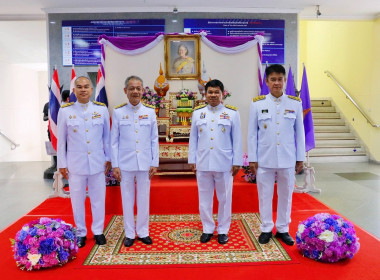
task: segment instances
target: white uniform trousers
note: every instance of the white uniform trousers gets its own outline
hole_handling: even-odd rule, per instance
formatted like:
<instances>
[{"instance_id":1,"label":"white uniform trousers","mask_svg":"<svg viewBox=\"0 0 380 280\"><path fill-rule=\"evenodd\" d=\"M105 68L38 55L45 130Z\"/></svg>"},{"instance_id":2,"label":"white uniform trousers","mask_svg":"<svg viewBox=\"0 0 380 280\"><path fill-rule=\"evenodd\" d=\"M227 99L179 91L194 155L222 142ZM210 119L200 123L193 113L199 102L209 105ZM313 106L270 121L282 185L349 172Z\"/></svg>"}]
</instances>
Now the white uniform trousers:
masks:
<instances>
[{"instance_id":1,"label":"white uniform trousers","mask_svg":"<svg viewBox=\"0 0 380 280\"><path fill-rule=\"evenodd\" d=\"M91 229L94 235L98 235L103 234L104 227L105 207L105 195L106 189L104 172L100 172L93 175L78 175L69 173L69 182L71 202L75 222L77 229L77 236L82 237L86 236L87 230L85 220L85 211L86 189L87 186L91 204L92 220L92 224Z\"/></svg>"},{"instance_id":2,"label":"white uniform trousers","mask_svg":"<svg viewBox=\"0 0 380 280\"><path fill-rule=\"evenodd\" d=\"M213 204L214 188L215 188L219 205L218 210L218 223L217 230L218 234L227 234L229 230L231 222L231 210L232 198L233 178L231 172L196 171L199 197L199 207L200 215L203 227L203 232L210 234L215 232L215 223L213 217Z\"/></svg>"},{"instance_id":3,"label":"white uniform trousers","mask_svg":"<svg viewBox=\"0 0 380 280\"><path fill-rule=\"evenodd\" d=\"M289 225L291 221L291 214L292 196L294 188L295 178L295 168L263 168L259 167L257 171L257 182L259 201L259 208L261 220L262 222L260 227L262 232L271 232L274 226L272 212L272 206L274 190L275 178L277 173L277 193L278 197L276 226L277 232L283 233L289 231Z\"/></svg>"},{"instance_id":4,"label":"white uniform trousers","mask_svg":"<svg viewBox=\"0 0 380 280\"><path fill-rule=\"evenodd\" d=\"M128 238L135 239L136 233L138 237L142 238L148 236L149 236L149 213L150 191L149 171L121 171L122 177L120 184L122 198L123 212L123 219L125 232L125 236ZM134 212L135 196L135 177L136 179L136 189L137 193L136 197L137 207L136 227L135 224Z\"/></svg>"}]
</instances>

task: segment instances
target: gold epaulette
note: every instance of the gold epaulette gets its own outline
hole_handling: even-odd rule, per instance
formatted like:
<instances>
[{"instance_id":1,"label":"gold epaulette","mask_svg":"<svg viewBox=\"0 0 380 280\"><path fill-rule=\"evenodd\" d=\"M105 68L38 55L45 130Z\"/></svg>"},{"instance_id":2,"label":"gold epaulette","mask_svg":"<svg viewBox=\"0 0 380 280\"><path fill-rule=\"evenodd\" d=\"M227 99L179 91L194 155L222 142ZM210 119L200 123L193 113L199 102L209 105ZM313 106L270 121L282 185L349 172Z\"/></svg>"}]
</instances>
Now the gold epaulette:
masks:
<instances>
[{"instance_id":1,"label":"gold epaulette","mask_svg":"<svg viewBox=\"0 0 380 280\"><path fill-rule=\"evenodd\" d=\"M201 104L203 105L196 106L194 109L194 111L205 107L208 105L204 104Z\"/></svg>"},{"instance_id":2,"label":"gold epaulette","mask_svg":"<svg viewBox=\"0 0 380 280\"><path fill-rule=\"evenodd\" d=\"M155 109L156 107L153 105L148 104L144 103L142 103L144 106Z\"/></svg>"},{"instance_id":3,"label":"gold epaulette","mask_svg":"<svg viewBox=\"0 0 380 280\"><path fill-rule=\"evenodd\" d=\"M116 109L120 108L128 104L126 101L125 103L123 103L114 107Z\"/></svg>"},{"instance_id":4,"label":"gold epaulette","mask_svg":"<svg viewBox=\"0 0 380 280\"><path fill-rule=\"evenodd\" d=\"M264 100L266 97L266 95L260 95L252 99L253 102L258 102L256 101Z\"/></svg>"},{"instance_id":5,"label":"gold epaulette","mask_svg":"<svg viewBox=\"0 0 380 280\"><path fill-rule=\"evenodd\" d=\"M102 106L107 106L105 104L94 100L93 102L94 104Z\"/></svg>"},{"instance_id":6,"label":"gold epaulette","mask_svg":"<svg viewBox=\"0 0 380 280\"><path fill-rule=\"evenodd\" d=\"M288 98L301 102L302 101L299 97L288 95L287 94Z\"/></svg>"},{"instance_id":7,"label":"gold epaulette","mask_svg":"<svg viewBox=\"0 0 380 280\"><path fill-rule=\"evenodd\" d=\"M225 107L230 109L233 110L237 111L237 107L230 105L225 105Z\"/></svg>"},{"instance_id":8,"label":"gold epaulette","mask_svg":"<svg viewBox=\"0 0 380 280\"><path fill-rule=\"evenodd\" d=\"M67 103L61 106L61 108L64 108L70 106L74 104L74 102L69 102L71 103Z\"/></svg>"}]
</instances>

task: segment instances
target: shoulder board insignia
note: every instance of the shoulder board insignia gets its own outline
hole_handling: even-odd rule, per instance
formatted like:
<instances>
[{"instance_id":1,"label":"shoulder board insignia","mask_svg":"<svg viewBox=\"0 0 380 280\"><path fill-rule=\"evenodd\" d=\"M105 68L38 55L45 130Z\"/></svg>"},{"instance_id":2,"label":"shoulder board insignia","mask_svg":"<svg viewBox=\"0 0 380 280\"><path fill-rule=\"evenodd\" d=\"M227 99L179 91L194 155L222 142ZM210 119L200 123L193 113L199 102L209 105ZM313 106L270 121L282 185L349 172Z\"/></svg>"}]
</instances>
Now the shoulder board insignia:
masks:
<instances>
[{"instance_id":1,"label":"shoulder board insignia","mask_svg":"<svg viewBox=\"0 0 380 280\"><path fill-rule=\"evenodd\" d=\"M116 109L120 108L128 104L126 101L125 103L123 103L114 107Z\"/></svg>"},{"instance_id":2,"label":"shoulder board insignia","mask_svg":"<svg viewBox=\"0 0 380 280\"><path fill-rule=\"evenodd\" d=\"M287 94L288 98L301 102L302 101L299 97L288 95Z\"/></svg>"},{"instance_id":3,"label":"shoulder board insignia","mask_svg":"<svg viewBox=\"0 0 380 280\"><path fill-rule=\"evenodd\" d=\"M225 107L230 109L233 110L237 111L237 107L235 106L229 105L225 105Z\"/></svg>"},{"instance_id":4,"label":"shoulder board insignia","mask_svg":"<svg viewBox=\"0 0 380 280\"><path fill-rule=\"evenodd\" d=\"M74 104L74 102L69 102L71 103L67 103L61 106L61 108L64 108L70 106Z\"/></svg>"},{"instance_id":5,"label":"shoulder board insignia","mask_svg":"<svg viewBox=\"0 0 380 280\"><path fill-rule=\"evenodd\" d=\"M266 99L266 95L260 95L252 99L253 102L255 102Z\"/></svg>"},{"instance_id":6,"label":"shoulder board insignia","mask_svg":"<svg viewBox=\"0 0 380 280\"><path fill-rule=\"evenodd\" d=\"M144 103L141 103L146 107L147 107L155 109L156 107L153 105L148 104Z\"/></svg>"},{"instance_id":7,"label":"shoulder board insignia","mask_svg":"<svg viewBox=\"0 0 380 280\"><path fill-rule=\"evenodd\" d=\"M196 110L203 108L207 106L206 104L202 104L202 105L197 106L193 109Z\"/></svg>"},{"instance_id":8,"label":"shoulder board insignia","mask_svg":"<svg viewBox=\"0 0 380 280\"><path fill-rule=\"evenodd\" d=\"M102 106L107 106L105 104L97 101L93 101L94 104Z\"/></svg>"}]
</instances>

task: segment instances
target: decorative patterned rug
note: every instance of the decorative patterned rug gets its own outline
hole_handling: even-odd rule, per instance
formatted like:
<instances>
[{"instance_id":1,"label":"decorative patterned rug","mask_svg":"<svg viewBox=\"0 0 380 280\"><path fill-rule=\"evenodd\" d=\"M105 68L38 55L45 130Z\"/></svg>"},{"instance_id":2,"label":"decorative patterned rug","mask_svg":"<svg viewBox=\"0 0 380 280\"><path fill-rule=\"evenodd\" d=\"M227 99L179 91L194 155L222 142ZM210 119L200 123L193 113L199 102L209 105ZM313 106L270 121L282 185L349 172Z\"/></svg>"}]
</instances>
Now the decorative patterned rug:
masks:
<instances>
[{"instance_id":1,"label":"decorative patterned rug","mask_svg":"<svg viewBox=\"0 0 380 280\"><path fill-rule=\"evenodd\" d=\"M232 214L232 220L229 235L229 240L228 244L220 245L217 241L217 233L209 243L202 244L199 240L202 233L202 226L199 215L192 214L186 215L150 215L150 235L153 241L153 245L146 245L136 239L134 245L128 248L123 245L125 236L122 216L113 216L106 229L107 244L103 246L95 245L83 264L87 266L102 265L110 266L115 265L183 265L206 264L230 264L243 263L250 264L260 262L294 262L278 240L274 238L267 244L263 245L258 243L258 237L260 233L260 224L259 215L255 213Z\"/></svg>"}]
</instances>

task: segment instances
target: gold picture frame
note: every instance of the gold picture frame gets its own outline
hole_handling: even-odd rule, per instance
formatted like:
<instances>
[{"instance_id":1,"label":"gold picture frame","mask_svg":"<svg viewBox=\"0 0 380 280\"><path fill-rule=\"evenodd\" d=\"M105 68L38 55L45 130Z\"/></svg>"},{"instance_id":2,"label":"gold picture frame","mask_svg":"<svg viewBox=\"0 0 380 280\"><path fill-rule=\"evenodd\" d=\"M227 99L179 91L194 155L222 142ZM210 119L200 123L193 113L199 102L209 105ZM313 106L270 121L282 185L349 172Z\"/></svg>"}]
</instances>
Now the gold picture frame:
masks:
<instances>
[{"instance_id":1,"label":"gold picture frame","mask_svg":"<svg viewBox=\"0 0 380 280\"><path fill-rule=\"evenodd\" d=\"M198 79L200 76L200 63L201 59L200 48L200 35L165 35L165 73L167 79Z\"/></svg>"}]
</instances>

